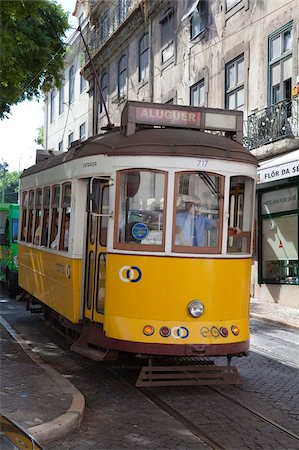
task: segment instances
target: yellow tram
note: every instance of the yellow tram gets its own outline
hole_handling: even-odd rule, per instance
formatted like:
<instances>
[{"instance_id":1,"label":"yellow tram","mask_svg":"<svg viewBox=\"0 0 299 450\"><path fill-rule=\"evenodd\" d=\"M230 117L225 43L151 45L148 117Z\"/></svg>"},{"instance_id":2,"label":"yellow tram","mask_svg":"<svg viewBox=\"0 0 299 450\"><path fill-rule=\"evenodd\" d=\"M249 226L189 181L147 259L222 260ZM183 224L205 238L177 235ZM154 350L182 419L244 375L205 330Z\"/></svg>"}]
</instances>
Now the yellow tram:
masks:
<instances>
[{"instance_id":1,"label":"yellow tram","mask_svg":"<svg viewBox=\"0 0 299 450\"><path fill-rule=\"evenodd\" d=\"M21 177L21 221L19 241L19 284L32 298L36 299L65 326L79 331L80 336L72 349L95 358L98 349L106 349L106 358L120 351L145 355L201 356L223 356L245 355L249 347L249 310L253 215L257 161L242 145L242 112L234 111L132 102L128 102L123 109L120 128L76 143L66 152L58 156L52 156L24 171Z\"/></svg>"}]
</instances>

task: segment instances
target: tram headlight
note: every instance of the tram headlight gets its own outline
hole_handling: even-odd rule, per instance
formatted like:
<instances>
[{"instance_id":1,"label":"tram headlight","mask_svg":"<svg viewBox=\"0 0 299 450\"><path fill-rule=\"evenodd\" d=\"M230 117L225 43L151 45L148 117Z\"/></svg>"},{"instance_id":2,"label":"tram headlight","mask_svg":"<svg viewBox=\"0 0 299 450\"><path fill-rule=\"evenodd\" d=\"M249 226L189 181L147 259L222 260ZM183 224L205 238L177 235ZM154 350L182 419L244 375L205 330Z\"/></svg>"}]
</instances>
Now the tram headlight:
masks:
<instances>
[{"instance_id":1,"label":"tram headlight","mask_svg":"<svg viewBox=\"0 0 299 450\"><path fill-rule=\"evenodd\" d=\"M204 312L204 306L199 300L195 300L188 304L188 311L191 316L196 318L201 316Z\"/></svg>"}]
</instances>

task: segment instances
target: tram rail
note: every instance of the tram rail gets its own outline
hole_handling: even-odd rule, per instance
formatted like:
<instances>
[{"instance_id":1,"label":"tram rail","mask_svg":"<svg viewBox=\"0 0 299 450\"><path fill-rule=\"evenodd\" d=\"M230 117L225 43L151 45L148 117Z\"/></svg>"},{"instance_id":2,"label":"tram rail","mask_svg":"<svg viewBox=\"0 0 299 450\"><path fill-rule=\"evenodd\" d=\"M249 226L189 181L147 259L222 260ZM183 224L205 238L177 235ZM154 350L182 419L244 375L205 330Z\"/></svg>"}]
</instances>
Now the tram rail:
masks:
<instances>
[{"instance_id":1,"label":"tram rail","mask_svg":"<svg viewBox=\"0 0 299 450\"><path fill-rule=\"evenodd\" d=\"M244 424L251 424L254 416L254 431L251 437L252 441L245 443L240 434L240 439L236 438L235 448L254 448L251 446L259 440L263 441L265 435L274 437L275 441L280 442L285 442L286 446L280 448L298 448L299 444L299 435L283 426L276 421L241 401L213 386L201 386L200 388L211 392L218 396L213 399L212 404L215 403L215 411L224 402L218 399L220 395L227 402L225 410L234 412L241 419ZM215 428L214 424L207 424L205 419L205 425L199 425L194 419L190 419L186 413L182 410L180 401L176 406L176 399L172 397L172 404L168 401L162 398L163 395L168 395L172 388L155 388L155 393L153 388L135 386L135 379L132 372L127 371L110 368L109 370L115 375L132 385L146 398L157 406L161 410L178 421L210 448L221 450L231 450L231 445L227 443L226 434L230 430L224 431L223 422L219 423L219 430L217 433L218 438L215 438ZM191 387L182 388L184 392ZM209 402L210 410L214 410ZM205 407L202 406L203 416ZM249 415L247 420L246 418L247 413ZM233 420L233 417L229 418L225 418ZM217 416L214 420L217 421Z\"/></svg>"}]
</instances>

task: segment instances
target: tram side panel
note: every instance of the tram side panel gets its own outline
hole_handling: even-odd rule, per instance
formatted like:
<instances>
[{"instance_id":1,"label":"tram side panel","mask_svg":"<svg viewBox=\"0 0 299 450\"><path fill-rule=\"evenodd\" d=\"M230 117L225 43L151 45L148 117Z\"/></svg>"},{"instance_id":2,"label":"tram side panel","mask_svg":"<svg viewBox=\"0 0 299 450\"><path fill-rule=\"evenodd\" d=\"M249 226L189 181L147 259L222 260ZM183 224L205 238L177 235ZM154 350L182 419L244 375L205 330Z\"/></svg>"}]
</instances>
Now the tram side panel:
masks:
<instances>
[{"instance_id":1,"label":"tram side panel","mask_svg":"<svg viewBox=\"0 0 299 450\"><path fill-rule=\"evenodd\" d=\"M70 258L66 256L41 250L37 248L19 244L19 285L27 292L73 323L78 323L80 312L80 293L82 281L82 260Z\"/></svg>"},{"instance_id":2,"label":"tram side panel","mask_svg":"<svg viewBox=\"0 0 299 450\"><path fill-rule=\"evenodd\" d=\"M251 259L216 259L178 258L132 255L109 254L107 268L105 316L105 330L106 336L116 339L139 342L171 344L225 344L249 341L249 299ZM191 301L196 299L201 301L205 308L203 315L198 318L191 317L188 312L188 305ZM166 338L160 336L159 329L164 326L168 326L172 333ZM151 336L145 336L142 329L147 325L151 325L155 331ZM222 337L217 331L222 327L228 328L228 336ZM231 330L236 325L239 329L239 336L234 335ZM181 336L177 329L182 330L184 326Z\"/></svg>"}]
</instances>

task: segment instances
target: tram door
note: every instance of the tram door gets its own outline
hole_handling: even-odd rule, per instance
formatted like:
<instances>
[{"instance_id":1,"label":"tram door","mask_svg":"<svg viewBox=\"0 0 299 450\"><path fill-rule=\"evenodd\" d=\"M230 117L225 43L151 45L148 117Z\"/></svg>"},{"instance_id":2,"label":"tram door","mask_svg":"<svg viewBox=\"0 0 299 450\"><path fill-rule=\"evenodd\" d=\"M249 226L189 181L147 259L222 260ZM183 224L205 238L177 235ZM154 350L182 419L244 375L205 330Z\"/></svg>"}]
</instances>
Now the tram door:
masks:
<instances>
[{"instance_id":1,"label":"tram door","mask_svg":"<svg viewBox=\"0 0 299 450\"><path fill-rule=\"evenodd\" d=\"M84 316L92 321L103 323L104 319L105 293L106 269L106 255L107 237L109 198L109 188L108 181L100 179L92 179L89 183L89 192L87 201L88 207L87 237L86 242L85 278L84 301Z\"/></svg>"}]
</instances>

